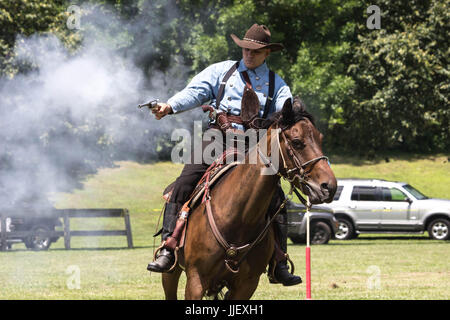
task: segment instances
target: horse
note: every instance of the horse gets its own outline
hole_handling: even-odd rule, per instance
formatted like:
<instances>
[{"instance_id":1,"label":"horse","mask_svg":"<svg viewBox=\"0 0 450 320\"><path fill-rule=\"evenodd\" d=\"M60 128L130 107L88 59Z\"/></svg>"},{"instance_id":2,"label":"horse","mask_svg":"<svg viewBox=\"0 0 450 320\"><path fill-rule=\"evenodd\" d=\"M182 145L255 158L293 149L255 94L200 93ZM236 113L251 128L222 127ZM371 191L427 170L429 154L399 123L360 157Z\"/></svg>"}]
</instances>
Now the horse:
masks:
<instances>
[{"instance_id":1,"label":"horse","mask_svg":"<svg viewBox=\"0 0 450 320\"><path fill-rule=\"evenodd\" d=\"M225 287L227 288L226 299L246 300L251 298L257 288L261 274L265 272L274 255L275 235L266 214L281 177L287 179L294 187L298 188L308 197L311 204L317 204L332 201L337 185L336 179L322 150L323 135L315 127L312 116L308 113L300 99L295 98L293 102L287 98L281 111L273 113L269 119L259 119L259 128L267 130L267 134L260 140L271 146L273 136L278 141L278 148L268 150L265 157L258 147L249 150L245 156L245 162L235 167L215 184L207 198L209 203L204 201L191 210L185 232L184 248L179 262L170 273L162 273L162 281L166 300L176 300L179 278L184 269L186 276L185 299L190 300L202 299L206 296L218 297L219 292ZM275 174L262 174L262 170L272 166L269 157L272 151L277 152L282 160ZM245 92L241 103L259 103L255 93L251 92L249 97ZM248 160L255 152L258 160L252 164ZM230 251L222 245L226 238L231 244L228 249L234 249ZM240 258L239 265L229 257ZM250 243L251 250L235 250L239 247L248 249Z\"/></svg>"}]
</instances>

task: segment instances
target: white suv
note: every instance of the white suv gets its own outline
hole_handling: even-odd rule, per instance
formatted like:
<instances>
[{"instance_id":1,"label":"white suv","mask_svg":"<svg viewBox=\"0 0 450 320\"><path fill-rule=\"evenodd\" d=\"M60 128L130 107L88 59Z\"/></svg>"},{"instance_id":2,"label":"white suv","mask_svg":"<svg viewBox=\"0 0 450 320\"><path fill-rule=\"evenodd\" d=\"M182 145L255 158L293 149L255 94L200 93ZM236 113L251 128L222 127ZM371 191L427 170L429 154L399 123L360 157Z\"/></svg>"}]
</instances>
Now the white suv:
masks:
<instances>
[{"instance_id":1,"label":"white suv","mask_svg":"<svg viewBox=\"0 0 450 320\"><path fill-rule=\"evenodd\" d=\"M333 202L320 205L330 208L339 222L339 229L335 235L336 239L344 240L354 238L360 233L406 233L427 231L431 239L448 240L450 236L450 200L438 199L432 199L427 197L407 183L381 180L345 179L338 179L338 187Z\"/></svg>"}]
</instances>

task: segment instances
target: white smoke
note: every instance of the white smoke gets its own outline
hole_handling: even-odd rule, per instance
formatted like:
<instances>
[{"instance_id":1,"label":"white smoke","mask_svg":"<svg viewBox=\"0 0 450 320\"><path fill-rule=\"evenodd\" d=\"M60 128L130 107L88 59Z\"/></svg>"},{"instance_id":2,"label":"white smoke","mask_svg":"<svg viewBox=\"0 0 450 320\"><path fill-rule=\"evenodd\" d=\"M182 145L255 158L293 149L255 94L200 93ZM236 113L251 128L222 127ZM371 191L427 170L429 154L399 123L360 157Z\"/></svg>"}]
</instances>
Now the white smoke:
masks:
<instances>
[{"instance_id":1,"label":"white smoke","mask_svg":"<svg viewBox=\"0 0 450 320\"><path fill-rule=\"evenodd\" d=\"M83 7L83 11L90 12L89 16L82 17L81 26L85 25L82 45L76 54L71 54L55 35L33 35L29 37L18 36L15 50L17 63L26 63L34 67L30 72L16 75L13 79L0 79L0 203L19 203L29 198L35 201L47 192L71 188L79 169L89 166L94 173L98 165L108 165L113 160L158 160L154 138L165 134L170 140L170 132L175 128L192 126L192 119L202 117L199 111L183 114L184 121L172 117L157 121L148 112L137 108L137 104L156 97L165 102L175 91L182 89L186 82L188 68L183 63L174 61L172 69L165 73L149 70L144 70L151 75L150 82L135 62L140 56L152 50L152 42L160 31L156 27L141 46L127 50L121 50L123 38L118 29L123 24L118 17L105 13L95 7ZM147 21L135 21L120 31L132 36Z\"/></svg>"}]
</instances>

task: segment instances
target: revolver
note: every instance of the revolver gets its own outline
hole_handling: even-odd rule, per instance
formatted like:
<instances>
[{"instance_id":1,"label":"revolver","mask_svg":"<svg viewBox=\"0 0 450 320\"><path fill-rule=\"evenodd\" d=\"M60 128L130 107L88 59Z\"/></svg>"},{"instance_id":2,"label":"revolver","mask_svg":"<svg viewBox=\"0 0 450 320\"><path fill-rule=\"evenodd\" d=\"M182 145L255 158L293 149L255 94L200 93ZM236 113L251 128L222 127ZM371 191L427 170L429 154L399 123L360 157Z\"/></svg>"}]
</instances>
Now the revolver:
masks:
<instances>
[{"instance_id":1,"label":"revolver","mask_svg":"<svg viewBox=\"0 0 450 320\"><path fill-rule=\"evenodd\" d=\"M157 109L158 105L159 99L155 99L153 100L152 100L147 103L143 104L139 104L138 107L139 108L147 107L150 111L151 110Z\"/></svg>"}]
</instances>

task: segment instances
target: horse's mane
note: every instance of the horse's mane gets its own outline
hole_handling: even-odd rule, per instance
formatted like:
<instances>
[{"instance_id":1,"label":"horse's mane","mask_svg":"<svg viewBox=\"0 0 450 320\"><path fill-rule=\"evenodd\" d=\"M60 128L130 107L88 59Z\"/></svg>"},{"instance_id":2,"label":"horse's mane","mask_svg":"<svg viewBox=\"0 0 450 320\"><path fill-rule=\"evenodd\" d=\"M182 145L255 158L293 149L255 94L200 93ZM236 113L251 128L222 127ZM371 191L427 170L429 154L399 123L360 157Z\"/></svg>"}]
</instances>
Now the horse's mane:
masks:
<instances>
[{"instance_id":1,"label":"horse's mane","mask_svg":"<svg viewBox=\"0 0 450 320\"><path fill-rule=\"evenodd\" d=\"M315 126L313 115L306 111L306 106L302 100L298 97L295 97L293 101L292 108L287 110L283 109L270 115L269 118L262 120L259 124L260 127L264 129L268 129L271 125L277 122L281 128L287 128L291 126L301 120L306 118ZM286 100L285 106L290 102Z\"/></svg>"}]
</instances>

